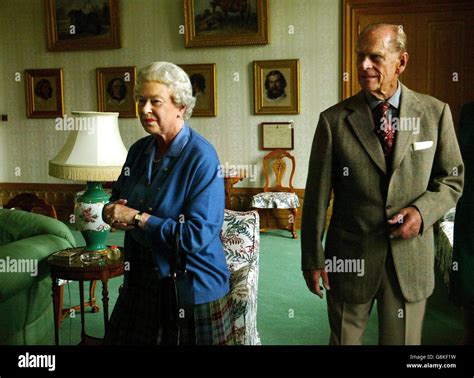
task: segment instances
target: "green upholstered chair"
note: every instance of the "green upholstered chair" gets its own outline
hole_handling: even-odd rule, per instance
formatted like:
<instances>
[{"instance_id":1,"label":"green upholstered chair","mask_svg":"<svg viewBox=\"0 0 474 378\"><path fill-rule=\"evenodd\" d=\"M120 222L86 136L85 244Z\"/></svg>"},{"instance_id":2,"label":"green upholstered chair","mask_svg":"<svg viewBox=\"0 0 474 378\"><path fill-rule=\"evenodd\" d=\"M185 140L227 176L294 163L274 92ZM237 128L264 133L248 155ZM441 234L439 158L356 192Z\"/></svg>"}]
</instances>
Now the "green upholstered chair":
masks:
<instances>
[{"instance_id":1,"label":"green upholstered chair","mask_svg":"<svg viewBox=\"0 0 474 378\"><path fill-rule=\"evenodd\" d=\"M46 259L52 253L67 248L76 247L75 239L66 225L59 221L43 215L17 210L0 209L0 345L17 345L54 344L54 329L52 299L52 284ZM37 271L33 271L36 263Z\"/></svg>"}]
</instances>

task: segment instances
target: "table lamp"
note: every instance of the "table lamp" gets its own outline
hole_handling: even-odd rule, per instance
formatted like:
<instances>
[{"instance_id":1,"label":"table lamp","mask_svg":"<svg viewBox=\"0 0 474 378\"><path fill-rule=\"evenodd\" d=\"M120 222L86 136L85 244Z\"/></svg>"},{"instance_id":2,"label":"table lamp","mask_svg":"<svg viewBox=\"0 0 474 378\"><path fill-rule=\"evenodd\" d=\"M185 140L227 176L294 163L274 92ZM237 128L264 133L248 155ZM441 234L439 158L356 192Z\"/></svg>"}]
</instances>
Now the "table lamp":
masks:
<instances>
[{"instance_id":1,"label":"table lamp","mask_svg":"<svg viewBox=\"0 0 474 378\"><path fill-rule=\"evenodd\" d=\"M55 158L49 161L49 175L60 179L71 180L87 181L86 191L77 194L74 209L76 227L82 234L86 242L86 251L99 251L106 250L106 239L111 227L102 220L102 211L104 204L108 202L110 196L103 190L102 181L116 181L120 174L127 155L127 150L122 141L118 126L118 113L106 112L95 112L73 111L72 116L67 122L66 129L71 129L65 144Z\"/></svg>"}]
</instances>

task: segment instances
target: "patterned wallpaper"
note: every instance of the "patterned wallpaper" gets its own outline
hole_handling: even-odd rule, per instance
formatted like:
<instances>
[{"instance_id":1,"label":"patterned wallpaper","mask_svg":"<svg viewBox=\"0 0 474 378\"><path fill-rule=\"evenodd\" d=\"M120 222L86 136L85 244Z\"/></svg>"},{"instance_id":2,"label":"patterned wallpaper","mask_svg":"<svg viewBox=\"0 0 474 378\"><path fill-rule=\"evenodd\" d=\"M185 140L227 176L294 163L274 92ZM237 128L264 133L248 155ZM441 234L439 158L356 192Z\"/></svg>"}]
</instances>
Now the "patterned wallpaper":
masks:
<instances>
[{"instance_id":1,"label":"patterned wallpaper","mask_svg":"<svg viewBox=\"0 0 474 378\"><path fill-rule=\"evenodd\" d=\"M304 188L311 145L320 111L339 101L341 92L341 0L269 0L270 40L269 45L188 49L184 47L184 37L179 30L184 21L182 0L120 0L120 13L122 48L113 50L58 52L47 52L43 2L36 0L1 0L0 5L0 114L8 114L8 122L0 122L0 182L61 183L66 182L48 176L48 160L54 157L66 140L67 131L55 131L54 119L31 119L26 117L24 70L34 68L64 68L65 113L69 115L72 110L97 110L95 67L135 65L139 68L153 61L164 60L179 64L217 63L217 118L191 118L191 126L213 143L223 164L252 165L258 174L255 181L247 179L236 185L246 187L263 187L263 174L260 174L262 158L266 152L259 149L259 123L294 120L297 168L294 184L296 188ZM299 115L253 115L253 83L252 60L300 59L301 110ZM137 119L119 118L119 124L124 143L128 147L136 140L145 135ZM21 73L21 81L15 81L16 72ZM235 73L239 73L240 81L234 81Z\"/></svg>"}]
</instances>

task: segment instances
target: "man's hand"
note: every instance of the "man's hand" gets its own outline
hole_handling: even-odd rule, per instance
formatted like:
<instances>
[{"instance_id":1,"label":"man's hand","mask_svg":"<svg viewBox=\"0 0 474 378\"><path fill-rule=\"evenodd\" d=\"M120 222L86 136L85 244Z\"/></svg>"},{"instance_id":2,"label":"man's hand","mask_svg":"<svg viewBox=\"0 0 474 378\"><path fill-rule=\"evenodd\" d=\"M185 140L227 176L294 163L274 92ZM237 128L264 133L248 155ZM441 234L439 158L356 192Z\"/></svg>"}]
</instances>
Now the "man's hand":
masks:
<instances>
[{"instance_id":1,"label":"man's hand","mask_svg":"<svg viewBox=\"0 0 474 378\"><path fill-rule=\"evenodd\" d=\"M394 226L391 229L390 237L393 238L397 237L401 237L406 240L418 236L422 225L422 219L421 215L418 210L414 207L408 207L401 209L398 213L388 220L388 224Z\"/></svg>"},{"instance_id":2,"label":"man's hand","mask_svg":"<svg viewBox=\"0 0 474 378\"><path fill-rule=\"evenodd\" d=\"M320 270L304 270L303 273L307 286L311 292L317 295L322 299L323 298L322 287L320 287L320 277L323 281L323 285L326 290L330 290L328 274L324 269Z\"/></svg>"}]
</instances>

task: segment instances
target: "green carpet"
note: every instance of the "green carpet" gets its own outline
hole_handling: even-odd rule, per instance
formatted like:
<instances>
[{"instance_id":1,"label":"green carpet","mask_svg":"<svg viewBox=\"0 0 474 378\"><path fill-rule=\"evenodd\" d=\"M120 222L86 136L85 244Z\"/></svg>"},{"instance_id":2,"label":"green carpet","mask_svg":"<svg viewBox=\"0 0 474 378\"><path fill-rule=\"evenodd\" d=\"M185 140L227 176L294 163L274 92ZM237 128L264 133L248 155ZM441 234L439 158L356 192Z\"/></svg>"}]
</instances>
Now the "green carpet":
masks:
<instances>
[{"instance_id":1,"label":"green carpet","mask_svg":"<svg viewBox=\"0 0 474 378\"><path fill-rule=\"evenodd\" d=\"M271 230L261 234L258 310L258 328L263 345L327 345L330 333L325 300L321 300L307 289L300 268L300 239L294 240L290 238L288 232L275 230ZM463 330L461 313L460 309L452 305L447 298L447 288L437 274L435 292L428 301L422 343L428 345L456 345L461 343ZM60 331L60 341L62 345L77 345L80 340L80 313L76 313L74 318L63 319ZM86 332L89 336L102 337L104 332L101 296L101 283L99 282L96 289L96 297L99 301L100 313L92 313L88 309L85 314ZM377 311L374 305L365 334L364 345L376 345L378 336ZM75 306L79 303L78 282L72 282L64 289L64 307L69 306L70 298ZM112 310L118 295L118 288L124 277L109 280L109 316ZM123 232L117 231L109 235L108 243L123 246ZM84 245L84 241L78 231L72 231L79 245Z\"/></svg>"}]
</instances>

